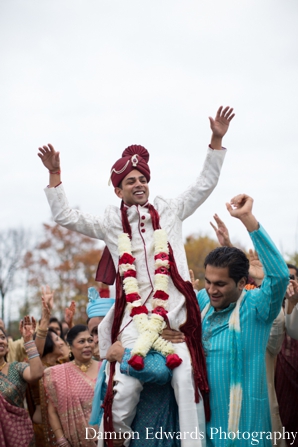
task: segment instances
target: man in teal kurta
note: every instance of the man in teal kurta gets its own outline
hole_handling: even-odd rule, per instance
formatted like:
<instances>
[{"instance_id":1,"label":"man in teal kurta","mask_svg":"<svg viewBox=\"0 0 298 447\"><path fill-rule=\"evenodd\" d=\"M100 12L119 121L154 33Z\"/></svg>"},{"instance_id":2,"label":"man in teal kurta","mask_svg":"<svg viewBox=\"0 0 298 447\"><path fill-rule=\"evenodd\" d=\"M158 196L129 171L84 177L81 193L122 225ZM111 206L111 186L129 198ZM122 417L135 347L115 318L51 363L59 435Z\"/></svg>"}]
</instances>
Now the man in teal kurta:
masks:
<instances>
[{"instance_id":1,"label":"man in teal kurta","mask_svg":"<svg viewBox=\"0 0 298 447\"><path fill-rule=\"evenodd\" d=\"M214 250L205 259L205 289L201 290L197 296L202 314L203 345L205 350L210 394L211 419L207 425L207 445L217 447L258 445L270 447L279 434L271 434L271 426L266 378L265 351L272 323L279 313L288 282L288 269L279 252L265 231L252 214L252 199L244 194L234 198L227 206L228 210L233 217L239 218L248 230L265 272L265 277L260 289L244 290L248 274L248 262L244 253L233 247L221 247Z\"/></svg>"}]
</instances>

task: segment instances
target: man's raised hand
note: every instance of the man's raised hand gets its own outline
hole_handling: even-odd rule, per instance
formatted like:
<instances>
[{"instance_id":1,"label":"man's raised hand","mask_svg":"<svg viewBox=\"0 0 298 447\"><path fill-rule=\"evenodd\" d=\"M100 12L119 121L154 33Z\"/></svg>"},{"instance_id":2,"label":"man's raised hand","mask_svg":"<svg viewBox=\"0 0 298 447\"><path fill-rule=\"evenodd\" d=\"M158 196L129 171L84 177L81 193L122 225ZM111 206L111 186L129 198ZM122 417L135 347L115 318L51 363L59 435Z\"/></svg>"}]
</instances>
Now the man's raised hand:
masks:
<instances>
[{"instance_id":1,"label":"man's raised hand","mask_svg":"<svg viewBox=\"0 0 298 447\"><path fill-rule=\"evenodd\" d=\"M233 112L233 108L227 107L226 106L223 110L223 106L221 106L218 110L215 118L209 117L210 125L213 135L213 137L221 140L226 133L229 127L230 122L234 118L235 114Z\"/></svg>"},{"instance_id":2,"label":"man's raised hand","mask_svg":"<svg viewBox=\"0 0 298 447\"><path fill-rule=\"evenodd\" d=\"M39 148L39 152L38 155L40 158L45 167L50 171L55 172L60 171L60 153L55 151L54 147L50 144L47 145L49 146L44 146Z\"/></svg>"},{"instance_id":3,"label":"man's raised hand","mask_svg":"<svg viewBox=\"0 0 298 447\"><path fill-rule=\"evenodd\" d=\"M252 213L253 199L247 195L241 194L236 196L232 199L230 203L226 203L226 206L231 216L240 219L250 233L251 232L257 230L259 226L258 222Z\"/></svg>"}]
</instances>

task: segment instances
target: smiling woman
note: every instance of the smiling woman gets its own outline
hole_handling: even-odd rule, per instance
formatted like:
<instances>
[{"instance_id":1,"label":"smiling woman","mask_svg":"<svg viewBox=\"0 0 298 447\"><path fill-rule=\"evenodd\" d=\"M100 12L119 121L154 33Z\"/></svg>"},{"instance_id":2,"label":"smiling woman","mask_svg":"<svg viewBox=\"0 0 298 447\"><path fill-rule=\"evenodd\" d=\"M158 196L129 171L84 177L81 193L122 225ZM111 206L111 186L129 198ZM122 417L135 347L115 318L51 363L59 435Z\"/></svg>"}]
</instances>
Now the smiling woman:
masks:
<instances>
[{"instance_id":1,"label":"smiling woman","mask_svg":"<svg viewBox=\"0 0 298 447\"><path fill-rule=\"evenodd\" d=\"M74 445L87 446L97 445L93 441L85 439L85 434L91 411L94 389L97 376L99 363L93 359L94 345L93 339L85 325L76 325L67 333L67 343L69 343L71 362L55 366L46 370L44 374L44 385L47 396L49 400L48 409L49 422L56 437L56 443L60 446L67 446Z\"/></svg>"}]
</instances>

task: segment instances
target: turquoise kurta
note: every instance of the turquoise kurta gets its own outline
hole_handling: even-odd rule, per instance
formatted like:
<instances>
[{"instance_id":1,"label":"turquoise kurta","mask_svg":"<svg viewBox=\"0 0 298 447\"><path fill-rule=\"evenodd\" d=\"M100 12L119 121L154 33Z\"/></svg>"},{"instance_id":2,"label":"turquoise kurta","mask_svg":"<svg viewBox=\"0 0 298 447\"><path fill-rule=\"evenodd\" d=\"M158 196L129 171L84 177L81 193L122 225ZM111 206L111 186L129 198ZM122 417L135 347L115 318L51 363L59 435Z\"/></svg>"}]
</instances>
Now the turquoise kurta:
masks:
<instances>
[{"instance_id":1,"label":"turquoise kurta","mask_svg":"<svg viewBox=\"0 0 298 447\"><path fill-rule=\"evenodd\" d=\"M256 231L249 233L264 269L265 275L261 288L251 290L246 292L240 308L240 319L243 371L242 385L243 395L238 434L234 445L238 447L251 445L253 437L259 441L258 446L272 446L268 433L271 428L266 376L265 351L272 323L279 313L289 279L287 266L276 248L264 229L261 227ZM215 312L213 306L209 309L203 321L202 327L203 335L203 344L206 356L208 378L210 389L211 420L207 425L207 446L224 447L228 442L224 439L227 432L228 424L230 380L229 319L235 306L234 302L228 308ZM209 302L209 298L205 289L199 292L197 297L202 311Z\"/></svg>"}]
</instances>

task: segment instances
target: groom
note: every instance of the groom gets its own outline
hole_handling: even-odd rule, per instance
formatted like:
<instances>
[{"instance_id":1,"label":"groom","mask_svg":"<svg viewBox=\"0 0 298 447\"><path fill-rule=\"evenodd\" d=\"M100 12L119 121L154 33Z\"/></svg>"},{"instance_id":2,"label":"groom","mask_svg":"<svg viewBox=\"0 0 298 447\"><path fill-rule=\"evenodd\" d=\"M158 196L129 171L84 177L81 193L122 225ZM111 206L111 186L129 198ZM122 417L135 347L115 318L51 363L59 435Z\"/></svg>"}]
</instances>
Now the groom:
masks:
<instances>
[{"instance_id":1,"label":"groom","mask_svg":"<svg viewBox=\"0 0 298 447\"><path fill-rule=\"evenodd\" d=\"M50 181L46 193L55 221L69 229L77 231L94 238L105 240L116 272L118 268L119 257L118 236L123 232L130 236L137 282L139 287L138 291L141 307L146 308L146 312L153 313L151 301L154 291L154 279L156 275L153 242L154 232L161 227L166 233L169 244L171 265L168 290L169 302L168 309L163 313L165 320L171 328L177 330L182 329L186 336L186 345L180 348L179 356L186 359L190 353L193 371L189 370L190 380L186 381L184 376L177 379L181 386L174 386L176 399L179 406L180 431L192 432L202 419L203 409L201 395L206 398L208 387L205 362L201 342L201 326L198 306L190 281L182 234L182 222L204 202L216 186L226 151L222 147L222 140L234 116L233 109L220 107L214 119L210 118L212 135L203 169L196 181L183 193L175 199L156 198L153 206L148 203L149 191L150 171L148 163L149 155L146 149L141 146L131 146L125 150L121 158L113 165L110 176L116 194L121 200L121 209L111 206L106 209L103 217L93 216L69 207L61 182L59 153L50 145L39 148L39 156L50 173ZM125 283L118 272L116 282L116 303L100 326L101 357L105 356L107 350L112 343L119 339L125 348L132 348L138 335L132 322L130 306L126 305L124 289ZM105 410L106 424L105 431L111 431L111 411L113 372L115 365L111 364L110 384L107 396ZM113 414L115 419L118 403L116 393L114 397ZM199 445L197 441L188 440L181 445ZM184 403L185 395L190 392L191 387L193 397ZM179 376L179 369L183 369L187 362L173 371ZM135 396L137 404L138 394L130 397L130 403ZM204 406L208 410L207 398ZM160 299L160 307L165 296ZM129 419L134 418L131 412ZM120 414L117 418L122 421Z\"/></svg>"}]
</instances>

